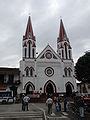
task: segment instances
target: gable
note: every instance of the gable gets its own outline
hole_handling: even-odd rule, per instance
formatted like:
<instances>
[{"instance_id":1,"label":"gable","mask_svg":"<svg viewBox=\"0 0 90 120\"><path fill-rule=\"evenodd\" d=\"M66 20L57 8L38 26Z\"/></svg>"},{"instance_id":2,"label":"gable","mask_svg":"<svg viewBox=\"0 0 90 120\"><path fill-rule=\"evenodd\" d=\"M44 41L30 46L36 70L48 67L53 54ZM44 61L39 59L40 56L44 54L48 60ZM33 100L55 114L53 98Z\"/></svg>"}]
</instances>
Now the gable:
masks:
<instances>
[{"instance_id":1,"label":"gable","mask_svg":"<svg viewBox=\"0 0 90 120\"><path fill-rule=\"evenodd\" d=\"M38 55L37 59L44 60L58 60L59 59L60 61L60 58L56 53L51 47L52 46L47 45L45 49Z\"/></svg>"},{"instance_id":2,"label":"gable","mask_svg":"<svg viewBox=\"0 0 90 120\"><path fill-rule=\"evenodd\" d=\"M43 58L49 59L53 58L54 59L58 59L56 55L54 53L53 54L51 50L47 50L47 52L46 50L44 54L43 52L43 55L39 58L41 59L45 59Z\"/></svg>"}]
</instances>

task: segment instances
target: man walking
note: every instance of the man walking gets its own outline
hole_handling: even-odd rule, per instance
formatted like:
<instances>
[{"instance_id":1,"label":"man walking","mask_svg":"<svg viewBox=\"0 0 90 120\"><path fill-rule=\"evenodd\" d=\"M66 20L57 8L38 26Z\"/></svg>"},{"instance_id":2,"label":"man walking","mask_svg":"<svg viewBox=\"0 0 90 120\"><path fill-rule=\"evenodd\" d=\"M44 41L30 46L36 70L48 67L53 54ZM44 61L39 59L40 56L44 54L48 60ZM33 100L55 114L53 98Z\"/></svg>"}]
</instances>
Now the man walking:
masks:
<instances>
[{"instance_id":1,"label":"man walking","mask_svg":"<svg viewBox=\"0 0 90 120\"><path fill-rule=\"evenodd\" d=\"M51 97L50 97L46 100L46 104L48 107L48 114L51 115L52 113L52 109L53 101Z\"/></svg>"}]
</instances>

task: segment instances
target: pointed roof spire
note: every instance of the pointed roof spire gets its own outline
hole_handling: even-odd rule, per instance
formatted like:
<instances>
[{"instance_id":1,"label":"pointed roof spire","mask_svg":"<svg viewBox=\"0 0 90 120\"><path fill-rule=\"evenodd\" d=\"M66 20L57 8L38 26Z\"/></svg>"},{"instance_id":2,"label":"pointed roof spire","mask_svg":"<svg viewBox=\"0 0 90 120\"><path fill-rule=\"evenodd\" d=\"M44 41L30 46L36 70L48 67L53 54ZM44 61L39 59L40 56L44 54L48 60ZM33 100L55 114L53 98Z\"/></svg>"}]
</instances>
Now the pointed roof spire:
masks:
<instances>
[{"instance_id":1,"label":"pointed roof spire","mask_svg":"<svg viewBox=\"0 0 90 120\"><path fill-rule=\"evenodd\" d=\"M35 35L34 37L33 30L31 21L30 14L28 20L28 21L25 34L24 39L31 38L35 40Z\"/></svg>"},{"instance_id":2,"label":"pointed roof spire","mask_svg":"<svg viewBox=\"0 0 90 120\"><path fill-rule=\"evenodd\" d=\"M63 41L64 37L68 38L67 37L66 32L64 27L62 19L60 21L60 25L59 36L59 40L62 41Z\"/></svg>"}]
</instances>

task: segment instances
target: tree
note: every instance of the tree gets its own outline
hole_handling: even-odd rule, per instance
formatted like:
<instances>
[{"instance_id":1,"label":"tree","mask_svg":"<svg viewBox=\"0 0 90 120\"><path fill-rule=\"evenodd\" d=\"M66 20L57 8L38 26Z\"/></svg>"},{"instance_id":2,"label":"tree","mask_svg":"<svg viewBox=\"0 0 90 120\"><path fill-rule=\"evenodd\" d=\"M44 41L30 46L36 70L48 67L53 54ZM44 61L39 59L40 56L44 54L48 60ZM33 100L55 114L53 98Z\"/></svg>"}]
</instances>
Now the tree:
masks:
<instances>
[{"instance_id":1,"label":"tree","mask_svg":"<svg viewBox=\"0 0 90 120\"><path fill-rule=\"evenodd\" d=\"M84 54L86 55L81 56L78 60L75 67L75 73L77 80L85 83L88 82L86 83L90 83L90 51L89 51Z\"/></svg>"}]
</instances>

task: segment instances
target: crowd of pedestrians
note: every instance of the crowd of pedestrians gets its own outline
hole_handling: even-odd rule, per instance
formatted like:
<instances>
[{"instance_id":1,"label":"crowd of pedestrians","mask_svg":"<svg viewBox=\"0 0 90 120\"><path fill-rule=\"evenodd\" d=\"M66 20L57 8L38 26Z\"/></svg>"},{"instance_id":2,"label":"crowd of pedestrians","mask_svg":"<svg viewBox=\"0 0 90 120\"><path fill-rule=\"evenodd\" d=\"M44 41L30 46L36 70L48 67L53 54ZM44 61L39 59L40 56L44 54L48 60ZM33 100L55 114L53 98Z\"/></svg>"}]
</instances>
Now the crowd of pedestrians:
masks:
<instances>
[{"instance_id":1,"label":"crowd of pedestrians","mask_svg":"<svg viewBox=\"0 0 90 120\"><path fill-rule=\"evenodd\" d=\"M55 108L54 106L55 110L55 112L59 112L62 111L62 107L61 106L63 105L61 105L63 101L64 108L64 112L69 112L70 108L69 105L70 107L70 100L65 96L64 96L62 101L62 97L58 96L59 97L53 97L52 99L52 96L48 96L47 101L46 99L46 103L48 110L47 111L50 116L52 113L52 107L54 104ZM78 96L79 97L75 97L74 102L74 103L75 110L76 108L79 114L80 120L82 120L83 117L84 119L84 102L82 97ZM21 101L22 103L22 111L28 111L29 109L28 108L28 104L30 100L30 97L26 96L28 95L23 94L22 97ZM75 113L77 112L75 111L74 111Z\"/></svg>"},{"instance_id":2,"label":"crowd of pedestrians","mask_svg":"<svg viewBox=\"0 0 90 120\"><path fill-rule=\"evenodd\" d=\"M59 97L55 97L53 98L50 96L49 96L46 101L46 104L48 108L48 114L51 115L52 113L52 106L55 105L54 109L55 107L55 112L59 112L62 111L62 108L61 106L63 105L61 105L63 101L64 108L63 112L64 111L65 112L70 112L72 105L71 107L70 99L68 99L65 95L63 99L63 100ZM79 97L75 98L73 103L75 108L74 109L74 110L77 109L77 111L72 111L75 112L76 115L78 112L79 116L79 120L83 120L85 116L84 115L85 113L84 112L85 108L84 107L85 105L84 104L83 97L77 96Z\"/></svg>"},{"instance_id":3,"label":"crowd of pedestrians","mask_svg":"<svg viewBox=\"0 0 90 120\"><path fill-rule=\"evenodd\" d=\"M61 110L61 98L59 97L54 97L52 100L52 96L48 96L47 101L46 99L46 104L48 108L48 114L52 114L52 109L53 103L55 106L55 110L56 112L60 112ZM28 104L30 100L30 97L26 96L28 95L22 94L21 100L22 106L22 111L28 111L29 109L28 108ZM66 96L64 99L64 110L65 112L68 111L69 100L68 102Z\"/></svg>"},{"instance_id":4,"label":"crowd of pedestrians","mask_svg":"<svg viewBox=\"0 0 90 120\"><path fill-rule=\"evenodd\" d=\"M54 103L55 107L55 112L60 112L61 110L61 103L62 101L60 97L54 97L53 100L51 96L49 96L46 101L46 105L48 106L48 114L52 114L52 107ZM67 98L64 98L64 110L65 112L69 110L68 109L69 101L67 101Z\"/></svg>"}]
</instances>

